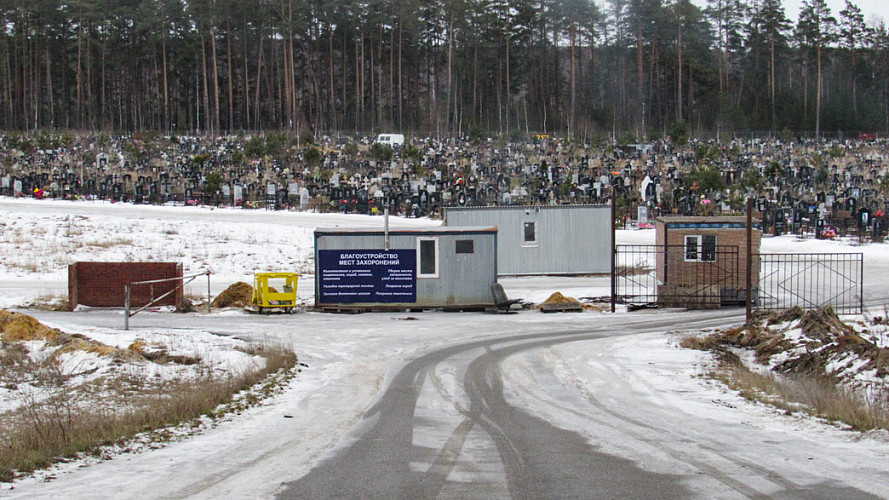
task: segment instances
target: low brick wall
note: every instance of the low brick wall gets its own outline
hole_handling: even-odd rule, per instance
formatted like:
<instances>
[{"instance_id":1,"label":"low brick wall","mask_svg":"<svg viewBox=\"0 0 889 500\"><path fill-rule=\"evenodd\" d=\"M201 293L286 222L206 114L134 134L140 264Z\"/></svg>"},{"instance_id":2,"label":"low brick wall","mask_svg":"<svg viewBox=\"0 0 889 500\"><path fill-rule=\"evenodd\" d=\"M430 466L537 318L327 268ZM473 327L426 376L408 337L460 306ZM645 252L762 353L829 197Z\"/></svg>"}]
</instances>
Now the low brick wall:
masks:
<instances>
[{"instance_id":1,"label":"low brick wall","mask_svg":"<svg viewBox=\"0 0 889 500\"><path fill-rule=\"evenodd\" d=\"M182 264L173 262L77 262L69 266L69 301L72 311L78 304L93 307L125 307L125 286L133 282L171 278L183 276ZM148 304L152 299L160 296L182 284L181 279L169 282L131 286L131 307L138 307ZM183 288L181 287L157 304L178 306L183 298Z\"/></svg>"}]
</instances>

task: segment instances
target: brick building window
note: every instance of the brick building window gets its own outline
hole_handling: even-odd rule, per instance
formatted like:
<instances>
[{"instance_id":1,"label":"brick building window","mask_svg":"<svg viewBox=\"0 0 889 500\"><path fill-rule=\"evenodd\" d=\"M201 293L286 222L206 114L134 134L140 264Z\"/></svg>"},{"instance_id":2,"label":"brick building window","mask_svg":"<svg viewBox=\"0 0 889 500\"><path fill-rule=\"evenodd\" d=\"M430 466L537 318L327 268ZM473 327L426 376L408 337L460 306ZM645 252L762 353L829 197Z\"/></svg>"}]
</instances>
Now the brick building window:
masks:
<instances>
[{"instance_id":1,"label":"brick building window","mask_svg":"<svg viewBox=\"0 0 889 500\"><path fill-rule=\"evenodd\" d=\"M687 262L712 262L716 260L717 251L716 244L717 239L715 235L685 235L685 251L684 260Z\"/></svg>"}]
</instances>

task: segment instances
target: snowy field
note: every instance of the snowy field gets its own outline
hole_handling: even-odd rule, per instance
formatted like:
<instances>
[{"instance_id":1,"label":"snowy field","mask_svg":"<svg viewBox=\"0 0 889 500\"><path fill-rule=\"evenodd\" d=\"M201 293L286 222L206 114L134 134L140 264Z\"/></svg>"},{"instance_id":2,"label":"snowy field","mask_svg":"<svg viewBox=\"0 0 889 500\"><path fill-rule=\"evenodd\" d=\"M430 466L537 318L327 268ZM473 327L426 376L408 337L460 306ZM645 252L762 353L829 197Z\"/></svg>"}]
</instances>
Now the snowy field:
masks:
<instances>
[{"instance_id":1,"label":"snowy field","mask_svg":"<svg viewBox=\"0 0 889 500\"><path fill-rule=\"evenodd\" d=\"M528 309L512 315L469 313L383 313L348 316L303 312L292 315L256 316L237 310L179 314L161 310L132 317L130 332L124 332L122 310L84 310L72 313L17 309L67 333L79 333L121 347L143 337L205 352L217 352L207 346L252 341L281 342L294 350L307 367L276 397L199 433L156 450L120 454L107 461L86 459L58 466L15 483L0 483L0 497L45 498L220 497L269 498L282 483L302 476L329 453L348 442L348 434L396 370L425 351L457 342L532 332L577 331L647 318L684 314L676 311L563 314L547 315ZM708 355L676 347L683 332L664 331L567 344L515 356L506 361L503 375L509 400L595 441L576 410L560 408L558 395L567 388L585 393L600 393L603 387L614 387L612 397L594 402L603 412L603 423L615 418L614 433L643 433L646 425L668 425L680 437L691 432L682 422L694 416L694 435L724 435L721 450L697 458L702 463L732 456L741 468L755 465L764 454L784 454L783 472L807 487L812 478L836 479L883 498L889 490L889 438L882 431L863 435L797 416L789 416L751 403L700 377L709 367ZM254 271L299 271L298 297L302 304L314 303L312 234L315 227L382 227L382 217L194 207L160 207L102 203L0 198L0 308L18 308L67 293L67 264L77 261L182 261L185 274L210 271L212 296L238 281L251 282ZM865 299L872 304L889 303L889 245L859 245L853 241L821 241L785 236L763 238L762 252L862 252L865 257ZM609 294L608 277L531 277L501 279L508 296L539 304L556 291L571 297L600 297ZM625 446L606 449L608 453L640 462L654 472L663 472L671 457L628 438ZM619 231L618 244L653 244L653 230ZM391 228L436 226L439 220L391 218ZM186 292L198 296L206 293L206 282L195 281ZM441 373L444 387L457 383L454 373ZM628 410L615 410L629 406L647 409L645 419ZM743 320L741 312L725 319L726 326ZM752 485L752 491L768 495L769 487ZM627 416L644 425L627 428ZM882 305L873 305L871 314L884 314ZM671 452L688 455L696 450L676 449Z\"/></svg>"}]
</instances>

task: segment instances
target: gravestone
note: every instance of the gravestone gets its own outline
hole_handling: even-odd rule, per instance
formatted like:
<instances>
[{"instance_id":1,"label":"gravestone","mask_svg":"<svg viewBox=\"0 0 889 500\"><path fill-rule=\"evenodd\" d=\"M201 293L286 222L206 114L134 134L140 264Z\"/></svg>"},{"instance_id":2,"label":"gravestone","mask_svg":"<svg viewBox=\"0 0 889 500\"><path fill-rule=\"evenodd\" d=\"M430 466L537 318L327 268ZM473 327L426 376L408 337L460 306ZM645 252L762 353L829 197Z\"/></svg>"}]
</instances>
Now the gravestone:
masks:
<instances>
[{"instance_id":1,"label":"gravestone","mask_svg":"<svg viewBox=\"0 0 889 500\"><path fill-rule=\"evenodd\" d=\"M784 218L783 211L779 209L774 212L773 218L774 222L773 236L779 236L783 235L785 228L785 222Z\"/></svg>"}]
</instances>

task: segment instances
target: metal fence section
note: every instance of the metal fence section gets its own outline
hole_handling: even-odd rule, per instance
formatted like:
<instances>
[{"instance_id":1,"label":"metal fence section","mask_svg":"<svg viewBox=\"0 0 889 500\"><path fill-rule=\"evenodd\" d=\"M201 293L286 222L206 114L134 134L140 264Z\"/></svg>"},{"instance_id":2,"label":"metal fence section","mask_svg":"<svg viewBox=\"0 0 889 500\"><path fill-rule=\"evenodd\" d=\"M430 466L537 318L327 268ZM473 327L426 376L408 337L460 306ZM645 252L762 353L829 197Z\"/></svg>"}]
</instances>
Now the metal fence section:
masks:
<instances>
[{"instance_id":1,"label":"metal fence section","mask_svg":"<svg viewBox=\"0 0 889 500\"><path fill-rule=\"evenodd\" d=\"M743 289L744 276L741 271L739 250L737 246L715 246L708 248L694 248L677 245L618 245L615 250L616 301L634 307L659 306L663 307L712 308L743 303L745 294Z\"/></svg>"},{"instance_id":2,"label":"metal fence section","mask_svg":"<svg viewBox=\"0 0 889 500\"><path fill-rule=\"evenodd\" d=\"M655 245L616 245L615 250L615 301L632 307L679 307L695 309L746 305L746 263L737 246L718 246L710 248ZM753 308L760 310L781 310L797 306L811 310L830 304L838 313L860 313L863 309L863 253L808 253L804 254L752 254L752 288Z\"/></svg>"},{"instance_id":3,"label":"metal fence section","mask_svg":"<svg viewBox=\"0 0 889 500\"><path fill-rule=\"evenodd\" d=\"M808 253L806 254L760 254L753 257L760 260L761 271L759 285L759 298L754 304L755 308L762 310L782 310L797 306L807 309L814 309L830 304L837 313L861 313L863 309L863 253Z\"/></svg>"}]
</instances>

